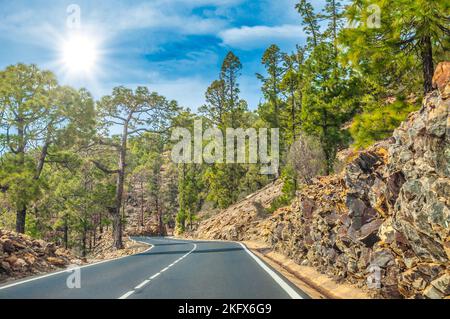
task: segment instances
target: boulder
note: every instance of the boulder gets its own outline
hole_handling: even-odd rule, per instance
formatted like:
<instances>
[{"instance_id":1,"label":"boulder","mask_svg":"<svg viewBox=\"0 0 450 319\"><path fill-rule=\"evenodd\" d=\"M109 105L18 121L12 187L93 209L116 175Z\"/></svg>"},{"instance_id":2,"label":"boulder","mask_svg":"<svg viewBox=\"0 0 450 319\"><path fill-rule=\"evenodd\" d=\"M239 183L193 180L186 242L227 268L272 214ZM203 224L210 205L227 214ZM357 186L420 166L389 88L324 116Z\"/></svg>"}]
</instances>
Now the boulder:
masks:
<instances>
[{"instance_id":1,"label":"boulder","mask_svg":"<svg viewBox=\"0 0 450 319\"><path fill-rule=\"evenodd\" d=\"M450 95L450 63L449 61L445 61L438 64L436 68L435 73L433 77L433 87L438 89L443 99L447 99Z\"/></svg>"},{"instance_id":2,"label":"boulder","mask_svg":"<svg viewBox=\"0 0 450 319\"><path fill-rule=\"evenodd\" d=\"M8 239L2 242L3 251L4 251L10 254L15 252L16 250L14 245L12 241Z\"/></svg>"},{"instance_id":3,"label":"boulder","mask_svg":"<svg viewBox=\"0 0 450 319\"><path fill-rule=\"evenodd\" d=\"M27 267L27 263L21 258L17 258L17 259L12 266L15 270L19 270L23 269Z\"/></svg>"},{"instance_id":4,"label":"boulder","mask_svg":"<svg viewBox=\"0 0 450 319\"><path fill-rule=\"evenodd\" d=\"M445 296L442 292L435 288L434 286L430 285L423 291L423 295L429 299L443 299Z\"/></svg>"},{"instance_id":5,"label":"boulder","mask_svg":"<svg viewBox=\"0 0 450 319\"><path fill-rule=\"evenodd\" d=\"M67 263L64 259L56 257L47 257L47 262L48 262L52 265L59 267L63 267L67 265Z\"/></svg>"},{"instance_id":6,"label":"boulder","mask_svg":"<svg viewBox=\"0 0 450 319\"><path fill-rule=\"evenodd\" d=\"M449 273L445 273L445 274L431 282L431 285L438 290L444 295L446 296L450 295L450 275Z\"/></svg>"}]
</instances>

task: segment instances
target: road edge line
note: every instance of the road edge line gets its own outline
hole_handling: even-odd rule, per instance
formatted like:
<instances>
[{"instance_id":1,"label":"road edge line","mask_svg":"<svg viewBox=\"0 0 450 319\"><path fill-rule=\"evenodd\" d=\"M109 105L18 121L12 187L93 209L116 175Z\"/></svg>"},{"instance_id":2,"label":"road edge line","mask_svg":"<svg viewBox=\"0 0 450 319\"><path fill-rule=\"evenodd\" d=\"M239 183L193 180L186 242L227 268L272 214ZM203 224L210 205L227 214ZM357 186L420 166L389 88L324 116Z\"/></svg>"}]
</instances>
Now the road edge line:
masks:
<instances>
[{"instance_id":1,"label":"road edge line","mask_svg":"<svg viewBox=\"0 0 450 319\"><path fill-rule=\"evenodd\" d=\"M268 273L270 277L275 280L280 287L293 299L306 299L298 293L288 284L262 260L252 252L248 248L244 243L236 241L224 240L218 240L196 239L190 239L178 238L174 236L167 237L175 240L188 241L194 241L192 242L198 241L215 242L234 243L240 245L244 250L249 255L255 260L260 267Z\"/></svg>"},{"instance_id":2,"label":"road edge line","mask_svg":"<svg viewBox=\"0 0 450 319\"><path fill-rule=\"evenodd\" d=\"M257 256L250 251L244 244L239 242L234 242L240 244L247 253L249 255L253 258L262 269L266 271L283 290L293 299L305 299L299 294L277 274L271 269Z\"/></svg>"}]
</instances>

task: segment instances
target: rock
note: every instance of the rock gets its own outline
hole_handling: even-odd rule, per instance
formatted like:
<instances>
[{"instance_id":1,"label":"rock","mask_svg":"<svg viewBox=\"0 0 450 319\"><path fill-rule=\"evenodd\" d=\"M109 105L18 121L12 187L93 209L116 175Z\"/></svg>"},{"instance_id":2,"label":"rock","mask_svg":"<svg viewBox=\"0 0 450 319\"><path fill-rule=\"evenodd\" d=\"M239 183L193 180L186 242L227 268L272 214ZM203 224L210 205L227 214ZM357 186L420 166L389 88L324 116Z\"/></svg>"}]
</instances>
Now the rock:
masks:
<instances>
[{"instance_id":1,"label":"rock","mask_svg":"<svg viewBox=\"0 0 450 319\"><path fill-rule=\"evenodd\" d=\"M423 291L423 295L430 299L442 299L444 296L444 294L442 293L434 287L435 286L430 285Z\"/></svg>"},{"instance_id":2,"label":"rock","mask_svg":"<svg viewBox=\"0 0 450 319\"><path fill-rule=\"evenodd\" d=\"M15 247L12 241L8 239L2 243L3 248L3 252L4 251L10 254L15 252Z\"/></svg>"},{"instance_id":3,"label":"rock","mask_svg":"<svg viewBox=\"0 0 450 319\"><path fill-rule=\"evenodd\" d=\"M0 268L4 270L7 274L8 273L11 271L11 267L9 263L5 261L2 261L0 264Z\"/></svg>"},{"instance_id":4,"label":"rock","mask_svg":"<svg viewBox=\"0 0 450 319\"><path fill-rule=\"evenodd\" d=\"M55 266L59 267L63 267L67 265L69 260L77 261L75 256L68 251L58 248L55 244L46 242L42 240L33 239L26 235L20 234L2 229L0 229L0 245L2 252L0 255L0 282L10 279L19 279L33 274L51 271L55 269Z\"/></svg>"},{"instance_id":5,"label":"rock","mask_svg":"<svg viewBox=\"0 0 450 319\"><path fill-rule=\"evenodd\" d=\"M371 265L381 267L379 268L384 268L394 263L394 257L390 250L386 249L382 249L382 250L377 251L374 253L372 258Z\"/></svg>"},{"instance_id":6,"label":"rock","mask_svg":"<svg viewBox=\"0 0 450 319\"><path fill-rule=\"evenodd\" d=\"M375 243L379 241L380 239L377 234L380 227L383 223L383 220L379 219L380 220L375 220L369 223L362 226L359 232L358 240L362 242L368 247L372 247Z\"/></svg>"},{"instance_id":7,"label":"rock","mask_svg":"<svg viewBox=\"0 0 450 319\"><path fill-rule=\"evenodd\" d=\"M450 274L448 273L445 274L431 282L431 285L438 290L444 295L446 296L450 295Z\"/></svg>"},{"instance_id":8,"label":"rock","mask_svg":"<svg viewBox=\"0 0 450 319\"><path fill-rule=\"evenodd\" d=\"M3 259L7 262L8 262L12 267L14 264L17 260L18 259L16 255L13 254L11 255L7 258Z\"/></svg>"},{"instance_id":9,"label":"rock","mask_svg":"<svg viewBox=\"0 0 450 319\"><path fill-rule=\"evenodd\" d=\"M405 266L409 269L410 269L416 266L419 261L420 260L416 257L411 257L413 258L404 258L403 260L405 264Z\"/></svg>"},{"instance_id":10,"label":"rock","mask_svg":"<svg viewBox=\"0 0 450 319\"><path fill-rule=\"evenodd\" d=\"M27 263L23 260L24 259L18 258L14 263L12 266L15 270L19 269L19 270L24 268L27 267Z\"/></svg>"},{"instance_id":11,"label":"rock","mask_svg":"<svg viewBox=\"0 0 450 319\"><path fill-rule=\"evenodd\" d=\"M51 264L58 267L62 267L66 266L67 263L66 262L64 259L56 257L47 257L47 259L46 260Z\"/></svg>"},{"instance_id":12,"label":"rock","mask_svg":"<svg viewBox=\"0 0 450 319\"><path fill-rule=\"evenodd\" d=\"M436 68L435 73L433 77L433 87L438 89L443 99L447 99L450 95L450 62L446 61L438 64Z\"/></svg>"},{"instance_id":13,"label":"rock","mask_svg":"<svg viewBox=\"0 0 450 319\"><path fill-rule=\"evenodd\" d=\"M44 251L46 255L54 256L57 249L56 245L52 243L47 243L45 246Z\"/></svg>"},{"instance_id":14,"label":"rock","mask_svg":"<svg viewBox=\"0 0 450 319\"><path fill-rule=\"evenodd\" d=\"M315 202L312 200L308 198L306 198L301 201L301 207L303 214L305 217L306 218L310 218L312 217L312 213L314 210L315 206Z\"/></svg>"},{"instance_id":15,"label":"rock","mask_svg":"<svg viewBox=\"0 0 450 319\"><path fill-rule=\"evenodd\" d=\"M36 257L29 253L23 256L23 257L27 264L32 265L36 262Z\"/></svg>"}]
</instances>

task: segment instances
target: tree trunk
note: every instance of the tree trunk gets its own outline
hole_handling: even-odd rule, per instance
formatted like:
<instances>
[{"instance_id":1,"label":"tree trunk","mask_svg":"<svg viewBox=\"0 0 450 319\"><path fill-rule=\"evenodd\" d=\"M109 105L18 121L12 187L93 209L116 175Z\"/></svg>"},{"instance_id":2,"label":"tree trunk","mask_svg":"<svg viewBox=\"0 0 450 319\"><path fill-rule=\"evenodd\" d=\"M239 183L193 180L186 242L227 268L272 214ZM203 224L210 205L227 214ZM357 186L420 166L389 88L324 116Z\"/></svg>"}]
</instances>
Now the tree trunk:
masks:
<instances>
[{"instance_id":1,"label":"tree trunk","mask_svg":"<svg viewBox=\"0 0 450 319\"><path fill-rule=\"evenodd\" d=\"M64 245L65 249L68 249L68 227L67 216L65 216L64 219Z\"/></svg>"},{"instance_id":2,"label":"tree trunk","mask_svg":"<svg viewBox=\"0 0 450 319\"><path fill-rule=\"evenodd\" d=\"M102 218L102 214L100 211L99 216L99 232L101 236L103 233L103 227L102 220L103 216Z\"/></svg>"},{"instance_id":3,"label":"tree trunk","mask_svg":"<svg viewBox=\"0 0 450 319\"><path fill-rule=\"evenodd\" d=\"M427 94L433 90L432 81L434 71L433 56L431 38L428 36L424 36L421 41L422 43L421 54L423 71L424 89L424 93Z\"/></svg>"},{"instance_id":4,"label":"tree trunk","mask_svg":"<svg viewBox=\"0 0 450 319\"><path fill-rule=\"evenodd\" d=\"M123 249L122 231L122 218L121 214L122 202L124 188L126 161L127 138L128 136L128 122L126 122L123 129L119 158L119 171L117 177L116 191L115 198L115 207L113 211L113 231L114 247L117 249Z\"/></svg>"},{"instance_id":5,"label":"tree trunk","mask_svg":"<svg viewBox=\"0 0 450 319\"><path fill-rule=\"evenodd\" d=\"M18 147L17 151L18 159L18 164L22 172L25 168L25 131L24 127L25 127L24 121L21 114L20 114L17 121L18 123ZM26 215L27 211L27 204L23 203L16 213L16 232L24 234L25 232Z\"/></svg>"},{"instance_id":6,"label":"tree trunk","mask_svg":"<svg viewBox=\"0 0 450 319\"><path fill-rule=\"evenodd\" d=\"M113 211L113 231L114 247L117 249L123 249L122 234L122 226L121 205L123 193L124 177L124 171L120 170L118 174L117 182L116 197L116 204Z\"/></svg>"},{"instance_id":7,"label":"tree trunk","mask_svg":"<svg viewBox=\"0 0 450 319\"><path fill-rule=\"evenodd\" d=\"M141 213L141 222L140 224L143 229L144 227L144 186L142 180L141 182Z\"/></svg>"},{"instance_id":8,"label":"tree trunk","mask_svg":"<svg viewBox=\"0 0 450 319\"><path fill-rule=\"evenodd\" d=\"M25 225L26 215L27 209L25 205L23 207L16 212L16 232L19 233L24 234L25 232Z\"/></svg>"},{"instance_id":9,"label":"tree trunk","mask_svg":"<svg viewBox=\"0 0 450 319\"><path fill-rule=\"evenodd\" d=\"M164 226L163 224L162 209L161 209L158 197L156 197L156 205L158 220L158 228L159 236L164 236L164 232L163 228Z\"/></svg>"},{"instance_id":10,"label":"tree trunk","mask_svg":"<svg viewBox=\"0 0 450 319\"><path fill-rule=\"evenodd\" d=\"M84 221L83 220L84 226L83 224L82 241L82 257L86 257L87 251L87 247L86 243L87 239L87 228Z\"/></svg>"},{"instance_id":11,"label":"tree trunk","mask_svg":"<svg viewBox=\"0 0 450 319\"><path fill-rule=\"evenodd\" d=\"M43 146L41 151L40 155L36 169L35 179L38 180L42 172L48 151L49 143L50 142L46 141Z\"/></svg>"},{"instance_id":12,"label":"tree trunk","mask_svg":"<svg viewBox=\"0 0 450 319\"><path fill-rule=\"evenodd\" d=\"M291 86L291 92L292 106L291 110L292 124L292 143L295 142L296 138L296 105L294 89Z\"/></svg>"}]
</instances>

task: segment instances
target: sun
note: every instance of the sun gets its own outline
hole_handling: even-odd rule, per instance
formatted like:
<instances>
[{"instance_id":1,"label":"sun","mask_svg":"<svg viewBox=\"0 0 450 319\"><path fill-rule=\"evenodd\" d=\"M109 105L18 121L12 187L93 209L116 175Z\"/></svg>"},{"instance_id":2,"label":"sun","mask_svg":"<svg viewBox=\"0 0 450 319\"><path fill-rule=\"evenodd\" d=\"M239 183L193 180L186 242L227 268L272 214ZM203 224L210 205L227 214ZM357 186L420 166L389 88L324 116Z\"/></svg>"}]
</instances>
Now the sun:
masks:
<instances>
[{"instance_id":1,"label":"sun","mask_svg":"<svg viewBox=\"0 0 450 319\"><path fill-rule=\"evenodd\" d=\"M86 35L78 34L71 36L63 42L62 51L62 62L66 70L72 75L76 74L85 75L92 73L96 65L99 53L97 47L95 39Z\"/></svg>"}]
</instances>

